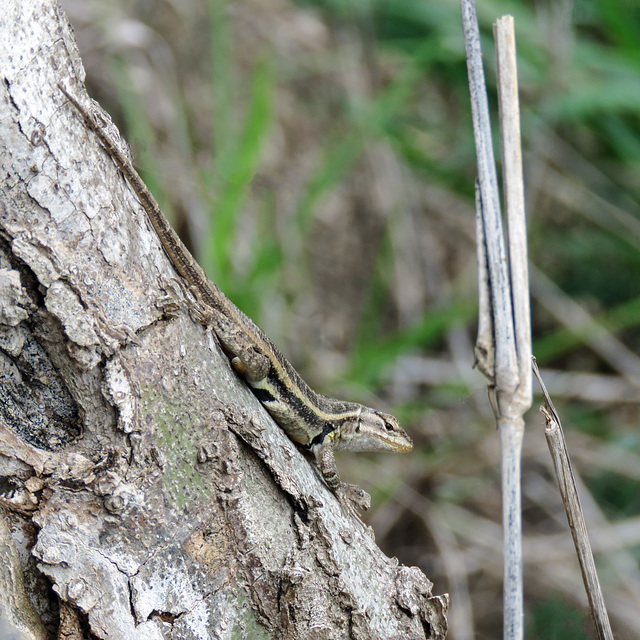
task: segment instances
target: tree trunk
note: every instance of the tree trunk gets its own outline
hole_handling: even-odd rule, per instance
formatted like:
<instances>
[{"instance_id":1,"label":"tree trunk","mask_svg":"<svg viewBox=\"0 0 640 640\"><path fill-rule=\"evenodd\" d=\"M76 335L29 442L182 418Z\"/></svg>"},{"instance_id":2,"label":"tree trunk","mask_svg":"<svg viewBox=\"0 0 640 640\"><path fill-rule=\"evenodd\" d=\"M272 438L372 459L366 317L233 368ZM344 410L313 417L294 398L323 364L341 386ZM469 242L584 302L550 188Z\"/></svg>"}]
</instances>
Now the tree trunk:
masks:
<instances>
[{"instance_id":1,"label":"tree trunk","mask_svg":"<svg viewBox=\"0 0 640 640\"><path fill-rule=\"evenodd\" d=\"M162 306L164 296L175 295L174 272L140 206L122 176L57 85L82 99L84 72L67 19L54 0L4 0L0 32L1 112L0 286L0 497L7 526L0 522L0 634L4 638L90 638L119 639L202 638L444 638L448 597L431 596L431 582L416 568L403 567L384 556L360 525L345 515L316 472L233 373L214 336L195 322L184 307L170 316Z\"/></svg>"}]
</instances>

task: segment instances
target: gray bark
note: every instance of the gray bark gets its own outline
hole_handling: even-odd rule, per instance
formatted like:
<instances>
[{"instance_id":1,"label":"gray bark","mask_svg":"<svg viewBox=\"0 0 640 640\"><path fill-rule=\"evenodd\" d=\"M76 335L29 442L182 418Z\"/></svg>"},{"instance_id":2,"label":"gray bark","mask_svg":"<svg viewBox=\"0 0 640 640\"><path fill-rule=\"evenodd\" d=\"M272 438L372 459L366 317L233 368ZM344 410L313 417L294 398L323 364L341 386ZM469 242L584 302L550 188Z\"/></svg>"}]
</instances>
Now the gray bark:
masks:
<instances>
[{"instance_id":1,"label":"gray bark","mask_svg":"<svg viewBox=\"0 0 640 640\"><path fill-rule=\"evenodd\" d=\"M171 291L174 272L144 214L116 168L57 87L59 83L80 97L84 72L67 19L54 0L5 0L0 28L0 160L2 164L0 206L0 497L8 527L0 529L0 551L10 571L24 577L24 589L13 579L0 595L0 626L20 638L45 638L41 619L51 635L110 639L211 638L444 638L446 631L447 596L432 597L430 581L416 568L406 568L381 553L370 534L345 515L318 475L233 373L214 339L183 310L167 315L159 302Z\"/></svg>"}]
</instances>

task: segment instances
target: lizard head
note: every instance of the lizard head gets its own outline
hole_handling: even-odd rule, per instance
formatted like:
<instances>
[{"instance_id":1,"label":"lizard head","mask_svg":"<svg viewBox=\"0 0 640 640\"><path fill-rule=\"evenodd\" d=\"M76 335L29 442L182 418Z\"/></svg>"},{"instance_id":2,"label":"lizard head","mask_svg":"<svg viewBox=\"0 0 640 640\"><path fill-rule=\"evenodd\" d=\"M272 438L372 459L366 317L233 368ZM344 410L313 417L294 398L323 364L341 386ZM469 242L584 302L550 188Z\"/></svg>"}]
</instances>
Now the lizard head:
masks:
<instances>
[{"instance_id":1,"label":"lizard head","mask_svg":"<svg viewBox=\"0 0 640 640\"><path fill-rule=\"evenodd\" d=\"M413 444L411 439L402 428L395 417L366 407L362 407L354 415L344 419L339 429L339 436L334 441L334 449L340 449L358 452L375 452L379 451L406 452L412 450Z\"/></svg>"}]
</instances>

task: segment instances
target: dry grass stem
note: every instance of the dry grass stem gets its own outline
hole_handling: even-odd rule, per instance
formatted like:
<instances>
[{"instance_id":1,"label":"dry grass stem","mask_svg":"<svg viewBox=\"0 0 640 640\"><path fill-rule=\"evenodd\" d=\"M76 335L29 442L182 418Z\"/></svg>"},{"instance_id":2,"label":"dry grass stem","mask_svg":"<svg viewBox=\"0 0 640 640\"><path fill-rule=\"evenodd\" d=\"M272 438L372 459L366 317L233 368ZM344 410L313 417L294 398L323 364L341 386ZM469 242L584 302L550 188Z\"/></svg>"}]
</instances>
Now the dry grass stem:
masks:
<instances>
[{"instance_id":1,"label":"dry grass stem","mask_svg":"<svg viewBox=\"0 0 640 640\"><path fill-rule=\"evenodd\" d=\"M513 307L519 383L514 402L520 404L521 414L531 407L532 397L531 371L528 360L531 353L531 334L527 240L521 143L514 21L512 17L507 15L499 19L494 26L498 80L504 197L508 236L509 266L513 300Z\"/></svg>"},{"instance_id":2,"label":"dry grass stem","mask_svg":"<svg viewBox=\"0 0 640 640\"><path fill-rule=\"evenodd\" d=\"M552 458L557 479L579 562L588 599L590 612L599 638L603 640L614 640L597 573L584 517L560 420L542 380L534 358L533 370L541 387L545 402L541 409L546 421L545 433Z\"/></svg>"},{"instance_id":3,"label":"dry grass stem","mask_svg":"<svg viewBox=\"0 0 640 640\"><path fill-rule=\"evenodd\" d=\"M518 90L513 19L508 16L500 19L495 26L502 148L507 214L507 258L499 202L495 165L491 143L491 130L474 4L462 1L462 10L478 168L477 213L477 235L480 299L479 333L476 354L481 370L491 380L490 395L500 434L503 513L503 546L504 550L503 595L504 600L503 623L504 637L513 640L523 638L523 600L520 465L524 424L523 415L531 403L531 377L529 370L531 343L524 194L520 140Z\"/></svg>"}]
</instances>

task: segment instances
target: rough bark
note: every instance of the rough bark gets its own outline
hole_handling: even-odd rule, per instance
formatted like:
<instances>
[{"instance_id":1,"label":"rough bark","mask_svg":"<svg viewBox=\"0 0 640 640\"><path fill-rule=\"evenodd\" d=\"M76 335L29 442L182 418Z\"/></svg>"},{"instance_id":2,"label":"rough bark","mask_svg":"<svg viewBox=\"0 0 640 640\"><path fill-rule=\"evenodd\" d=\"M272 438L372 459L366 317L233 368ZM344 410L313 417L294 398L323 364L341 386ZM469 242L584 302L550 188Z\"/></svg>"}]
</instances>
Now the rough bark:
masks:
<instances>
[{"instance_id":1,"label":"rough bark","mask_svg":"<svg viewBox=\"0 0 640 640\"><path fill-rule=\"evenodd\" d=\"M344 514L315 471L232 372L213 335L193 321L186 309L169 316L160 303L176 276L142 210L120 174L57 87L59 83L81 96L84 73L66 17L53 0L5 0L0 28L0 148L0 371L0 496L7 527L0 527L0 554L9 573L0 573L0 584L11 584L0 593L0 628L20 638L41 638L48 637L124 639L249 637L316 638L444 638L448 598L431 596L431 583L418 569L404 567L382 554L368 533Z\"/></svg>"}]
</instances>

